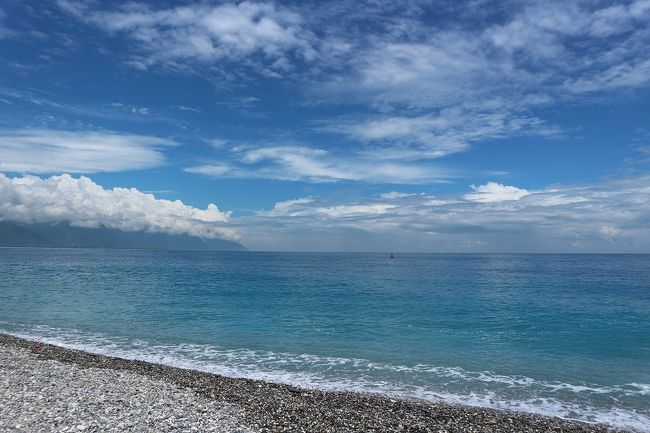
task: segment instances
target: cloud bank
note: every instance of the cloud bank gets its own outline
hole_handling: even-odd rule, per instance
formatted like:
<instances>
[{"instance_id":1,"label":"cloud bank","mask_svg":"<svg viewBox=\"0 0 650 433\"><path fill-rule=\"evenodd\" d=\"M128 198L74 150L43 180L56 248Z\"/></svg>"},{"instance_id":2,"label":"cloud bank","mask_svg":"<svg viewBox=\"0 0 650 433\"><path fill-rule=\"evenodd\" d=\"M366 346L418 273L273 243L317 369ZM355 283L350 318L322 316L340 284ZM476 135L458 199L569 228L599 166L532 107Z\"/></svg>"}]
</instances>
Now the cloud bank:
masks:
<instances>
[{"instance_id":1,"label":"cloud bank","mask_svg":"<svg viewBox=\"0 0 650 433\"><path fill-rule=\"evenodd\" d=\"M199 209L186 205L179 200L173 201L155 198L153 194L146 194L135 189L118 188L106 189L86 177L74 178L67 174L42 179L36 176L10 177L0 173L0 220L6 220L25 223L49 223L68 222L73 226L91 228L103 227L125 231L142 231L194 236L207 239L223 238L234 240L240 238L236 231L226 226L230 218L230 212L221 212L215 204L209 204L206 209Z\"/></svg>"},{"instance_id":2,"label":"cloud bank","mask_svg":"<svg viewBox=\"0 0 650 433\"><path fill-rule=\"evenodd\" d=\"M453 195L410 194L393 191L370 198L343 203L313 196L277 203L272 210L258 212L257 216L238 219L238 223L251 248L272 249L375 251L468 252L594 252L598 251L645 252L650 251L650 176L646 176L624 178L588 185L564 185L535 190L529 190L493 182L471 187L471 193Z\"/></svg>"}]
</instances>

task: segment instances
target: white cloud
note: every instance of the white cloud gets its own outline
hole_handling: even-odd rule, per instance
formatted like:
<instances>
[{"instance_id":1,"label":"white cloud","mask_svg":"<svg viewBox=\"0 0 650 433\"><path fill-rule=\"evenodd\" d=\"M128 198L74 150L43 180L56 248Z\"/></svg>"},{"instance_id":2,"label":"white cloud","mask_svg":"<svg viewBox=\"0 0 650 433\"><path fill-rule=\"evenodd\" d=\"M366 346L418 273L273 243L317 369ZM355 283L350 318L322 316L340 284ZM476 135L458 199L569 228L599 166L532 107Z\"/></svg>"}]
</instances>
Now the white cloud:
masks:
<instances>
[{"instance_id":1,"label":"white cloud","mask_svg":"<svg viewBox=\"0 0 650 433\"><path fill-rule=\"evenodd\" d=\"M267 211L262 210L257 212L257 215L269 217L288 216L293 217L300 216L304 208L307 209L307 213L309 213L309 205L316 200L312 197L303 197L305 198L292 199L284 201L276 202L273 208Z\"/></svg>"},{"instance_id":2,"label":"white cloud","mask_svg":"<svg viewBox=\"0 0 650 433\"><path fill-rule=\"evenodd\" d=\"M475 187L470 199L464 193L435 198L425 195L418 195L386 203L384 197L338 202L321 198L290 202L277 206L280 211L269 213L261 212L254 216L237 219L249 247L260 249L316 250L383 251L498 251L524 252L593 251L648 252L650 245L650 176L610 180L592 185L564 185L530 191L493 183Z\"/></svg>"},{"instance_id":3,"label":"white cloud","mask_svg":"<svg viewBox=\"0 0 650 433\"><path fill-rule=\"evenodd\" d=\"M530 116L519 116L509 113L507 109L497 112L482 110L469 110L456 107L443 109L436 115L427 115L412 117L397 116L380 117L357 123L344 123L331 126L325 130L342 132L356 139L364 141L384 142L391 145L372 150L374 157L409 159L424 158L437 158L467 150L472 143L493 139L516 136L531 135L552 137L560 134L559 128L547 124L541 119Z\"/></svg>"},{"instance_id":4,"label":"white cloud","mask_svg":"<svg viewBox=\"0 0 650 433\"><path fill-rule=\"evenodd\" d=\"M237 172L235 168L227 164L221 163L216 164L209 164L197 166L189 167L183 170L190 173L200 174L208 176L217 177L248 177L243 173Z\"/></svg>"},{"instance_id":5,"label":"white cloud","mask_svg":"<svg viewBox=\"0 0 650 433\"><path fill-rule=\"evenodd\" d=\"M128 55L133 65L144 68L159 64L179 69L207 66L201 70L215 82L243 76L248 68L269 76L282 76L301 86L313 104L332 102L349 104L355 113L328 122L323 130L343 135L351 142L347 151L337 142L339 151L280 145L244 149L227 162L200 164L186 171L222 177L245 177L314 182L345 180L372 182L417 183L438 181L446 175L439 167L404 162L442 157L465 151L483 142L522 136L559 137L569 132L539 117L551 106L566 103L579 103L606 92L642 88L650 85L650 33L646 24L650 18L648 0L605 3L552 1L544 4L519 0L496 12L487 7L473 8L449 16L444 13L459 10L455 3L436 5L444 18L433 23L428 19L429 4L411 5L403 10L384 3L359 5L352 2L341 1L305 6L294 2L290 6L272 2L187 3L180 7L154 8L138 1L119 6L58 0L62 9L97 27L130 40ZM252 104L243 97L238 104L248 107Z\"/></svg>"},{"instance_id":6,"label":"white cloud","mask_svg":"<svg viewBox=\"0 0 650 433\"><path fill-rule=\"evenodd\" d=\"M644 59L639 61L635 60L611 66L595 76L581 77L574 80L567 80L566 85L567 89L574 93L597 92L605 90L624 88L634 88L643 86L650 83L650 59Z\"/></svg>"},{"instance_id":7,"label":"white cloud","mask_svg":"<svg viewBox=\"0 0 650 433\"><path fill-rule=\"evenodd\" d=\"M155 167L164 164L162 148L174 145L170 140L149 136L123 134L111 132L85 131L71 131L36 129L0 130L0 170L7 172L52 173L63 172L86 173L133 170Z\"/></svg>"},{"instance_id":8,"label":"white cloud","mask_svg":"<svg viewBox=\"0 0 650 433\"><path fill-rule=\"evenodd\" d=\"M609 225L604 225L599 228L599 232L604 236L608 238L614 238L622 234L622 230L616 227Z\"/></svg>"},{"instance_id":9,"label":"white cloud","mask_svg":"<svg viewBox=\"0 0 650 433\"><path fill-rule=\"evenodd\" d=\"M132 65L143 68L158 64L182 67L186 64L200 63L217 65L220 60L231 60L251 65L257 65L259 71L272 75L291 69L290 55L295 54L305 60L314 56L309 33L302 29L302 17L295 12L270 2L244 2L213 5L201 3L164 9L152 9L144 3L130 3L117 10L108 11L82 8L78 3L63 0L58 3L65 10L107 31L126 34L133 41L135 49L141 53L133 58ZM263 61L257 63L250 58L255 55L261 56Z\"/></svg>"},{"instance_id":10,"label":"white cloud","mask_svg":"<svg viewBox=\"0 0 650 433\"><path fill-rule=\"evenodd\" d=\"M198 108L184 105L175 105L174 107L179 110L182 111L197 113L202 113L202 110Z\"/></svg>"},{"instance_id":11,"label":"white cloud","mask_svg":"<svg viewBox=\"0 0 650 433\"><path fill-rule=\"evenodd\" d=\"M6 14L1 8L0 11L0 39L11 38L11 37L16 36L17 32L7 27L5 23L6 18Z\"/></svg>"},{"instance_id":12,"label":"white cloud","mask_svg":"<svg viewBox=\"0 0 650 433\"><path fill-rule=\"evenodd\" d=\"M279 202L275 203L274 208L267 215L291 215L292 211L301 205L310 204L315 200L311 197L304 197L306 198L293 199Z\"/></svg>"},{"instance_id":13,"label":"white cloud","mask_svg":"<svg viewBox=\"0 0 650 433\"><path fill-rule=\"evenodd\" d=\"M56 0L57 6L66 12L81 18L87 11L86 4L83 2L71 0Z\"/></svg>"},{"instance_id":14,"label":"white cloud","mask_svg":"<svg viewBox=\"0 0 650 433\"><path fill-rule=\"evenodd\" d=\"M185 234L210 239L218 238L237 239L238 235L234 230L224 226L230 220L230 212L221 212L215 204L209 204L205 210L186 205L179 200L173 201L155 198L153 194L146 194L133 188L121 188L105 189L86 177L74 178L67 174L42 179L36 176L10 177L0 174L0 219L26 223L46 223L69 222L72 226L87 227L103 227L125 231L137 231L160 232L172 234Z\"/></svg>"},{"instance_id":15,"label":"white cloud","mask_svg":"<svg viewBox=\"0 0 650 433\"><path fill-rule=\"evenodd\" d=\"M378 101L388 103L404 103L414 106L435 108L449 105L450 102L459 102L471 95L475 90L475 82L481 74L486 79L491 79L503 66L496 62L490 62L477 39L468 34L452 32L442 32L432 36L429 40L411 43L397 43L380 39L372 48L365 52L355 61L356 74L349 88L345 86L345 91L354 94L362 92Z\"/></svg>"},{"instance_id":16,"label":"white cloud","mask_svg":"<svg viewBox=\"0 0 650 433\"><path fill-rule=\"evenodd\" d=\"M130 105L119 102L114 102L106 105L111 107L131 114L150 115L151 113L151 109L147 107Z\"/></svg>"},{"instance_id":17,"label":"white cloud","mask_svg":"<svg viewBox=\"0 0 650 433\"><path fill-rule=\"evenodd\" d=\"M117 8L104 7L70 0L57 0L60 9L104 30L129 37L133 43L131 47L132 64L143 69L157 63L180 68L201 64L219 65L222 60L237 62L240 66L252 66L259 72L276 76L296 67L297 60L307 60L305 76L318 78L313 82L322 84L322 71L338 72L329 85L317 85L324 96L334 92L348 100L365 102L371 105L410 108L438 109L463 103L505 98L508 104L523 104L543 88L544 98L561 98L566 89L564 82L596 80L605 70L628 85L646 85L637 78L647 57L649 34L645 25L650 15L647 0L639 0L604 6L596 3L554 2L544 5L522 1L512 3L508 15L481 19L480 24L448 19L445 25L433 25L425 20L427 5L398 9L389 5L353 4L344 1L306 7L278 5L274 2L228 2L212 5L201 2L175 7L155 9L145 3L132 2ZM625 74L621 69L637 68L639 73ZM373 28L363 26L365 20L371 20ZM583 39L588 49L574 42Z\"/></svg>"},{"instance_id":18,"label":"white cloud","mask_svg":"<svg viewBox=\"0 0 650 433\"><path fill-rule=\"evenodd\" d=\"M326 181L355 178L356 174L350 172L336 163L333 163L326 150L294 146L282 146L278 147L257 148L245 151L242 161L248 164L253 164L263 162L277 164L288 179L309 179L317 181Z\"/></svg>"},{"instance_id":19,"label":"white cloud","mask_svg":"<svg viewBox=\"0 0 650 433\"><path fill-rule=\"evenodd\" d=\"M331 206L319 206L322 201L317 200L312 197L301 198L278 202L274 206L270 211L259 211L256 215L260 217L291 217L312 216L316 215L333 219L337 219L349 217L358 217L364 215L380 215L385 213L389 210L396 207L395 205L383 203L357 204L350 204Z\"/></svg>"},{"instance_id":20,"label":"white cloud","mask_svg":"<svg viewBox=\"0 0 650 433\"><path fill-rule=\"evenodd\" d=\"M473 192L465 195L464 197L468 200L484 203L490 203L517 200L531 193L527 190L494 182L489 182L485 184L478 186L471 185Z\"/></svg>"},{"instance_id":21,"label":"white cloud","mask_svg":"<svg viewBox=\"0 0 650 433\"><path fill-rule=\"evenodd\" d=\"M377 158L369 158L365 155L337 155L322 149L299 146L273 146L269 147L235 147L233 157L239 160L238 164L224 163L207 164L185 168L188 172L224 178L258 178L291 181L303 181L316 183L342 181L359 181L379 183L414 184L432 182L438 182L451 175L451 171L442 169L431 164L405 163L377 160Z\"/></svg>"},{"instance_id":22,"label":"white cloud","mask_svg":"<svg viewBox=\"0 0 650 433\"><path fill-rule=\"evenodd\" d=\"M423 193L407 193L394 191L390 191L390 192L380 194L381 199L382 198L391 200L415 196L423 195Z\"/></svg>"},{"instance_id":23,"label":"white cloud","mask_svg":"<svg viewBox=\"0 0 650 433\"><path fill-rule=\"evenodd\" d=\"M365 215L381 215L386 213L391 209L395 208L396 206L391 204L377 203L371 204L361 204L341 205L329 207L324 207L316 208L315 211L330 218L336 219L350 217L357 217Z\"/></svg>"},{"instance_id":24,"label":"white cloud","mask_svg":"<svg viewBox=\"0 0 650 433\"><path fill-rule=\"evenodd\" d=\"M650 86L650 32L647 25L650 13L647 0L640 0L605 6L591 2L512 3L508 14L494 19L486 9L477 23L447 21L437 26L411 16L391 17L404 23L409 32L362 35L363 43L357 43L346 59L347 63L340 73L323 85L315 86L313 92L319 99L354 102L374 108L377 114L355 124L355 120L343 120L330 127L331 131L343 133L355 139L401 147L401 156L409 157L438 157L467 150L473 144L496 139L526 135L557 136L563 131L533 114L537 108L621 89L635 89ZM472 11L464 11L458 15L464 17ZM397 157L395 149L388 153Z\"/></svg>"},{"instance_id":25,"label":"white cloud","mask_svg":"<svg viewBox=\"0 0 650 433\"><path fill-rule=\"evenodd\" d=\"M24 39L26 38L43 39L47 36L38 30L27 30L14 28L17 20L8 19L7 13L2 9L0 7L0 40L7 39ZM17 63L11 63L5 62L6 66L20 67L24 67L24 65Z\"/></svg>"}]
</instances>

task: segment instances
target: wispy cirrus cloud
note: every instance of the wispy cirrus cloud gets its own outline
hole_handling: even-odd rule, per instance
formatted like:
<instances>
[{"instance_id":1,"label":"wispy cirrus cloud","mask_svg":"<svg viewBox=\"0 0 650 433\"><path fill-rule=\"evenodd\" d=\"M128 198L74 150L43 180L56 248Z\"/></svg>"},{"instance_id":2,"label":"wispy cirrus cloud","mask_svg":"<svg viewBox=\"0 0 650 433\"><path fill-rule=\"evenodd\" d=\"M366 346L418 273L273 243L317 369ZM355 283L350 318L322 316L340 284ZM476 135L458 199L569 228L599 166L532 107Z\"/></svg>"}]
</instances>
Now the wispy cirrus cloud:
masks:
<instances>
[{"instance_id":1,"label":"wispy cirrus cloud","mask_svg":"<svg viewBox=\"0 0 650 433\"><path fill-rule=\"evenodd\" d=\"M3 39L12 37L16 36L17 32L14 30L8 27L5 21L6 21L6 14L1 8L0 10L0 39Z\"/></svg>"},{"instance_id":2,"label":"wispy cirrus cloud","mask_svg":"<svg viewBox=\"0 0 650 433\"><path fill-rule=\"evenodd\" d=\"M407 193L395 191L391 191L384 193L380 194L381 199L382 198L391 200L400 199L413 196L424 195L424 193Z\"/></svg>"},{"instance_id":3,"label":"wispy cirrus cloud","mask_svg":"<svg viewBox=\"0 0 650 433\"><path fill-rule=\"evenodd\" d=\"M162 149L175 145L174 141L158 137L127 134L103 131L73 131L42 129L20 129L16 130L0 130L0 170L7 172L32 173L58 173L62 172L85 173L120 171L144 169L162 165L166 161Z\"/></svg>"},{"instance_id":4,"label":"wispy cirrus cloud","mask_svg":"<svg viewBox=\"0 0 650 433\"><path fill-rule=\"evenodd\" d=\"M30 28L22 28L14 26L7 13L0 7L0 40L7 39L17 39L19 38L24 39L26 38L43 39L47 36L36 29ZM21 66L25 66L20 64L13 64L12 67Z\"/></svg>"},{"instance_id":5,"label":"wispy cirrus cloud","mask_svg":"<svg viewBox=\"0 0 650 433\"><path fill-rule=\"evenodd\" d=\"M650 58L627 61L623 63L610 66L597 75L566 80L566 86L571 92L576 93L598 92L605 90L609 90L642 87L650 83Z\"/></svg>"},{"instance_id":6,"label":"wispy cirrus cloud","mask_svg":"<svg viewBox=\"0 0 650 433\"><path fill-rule=\"evenodd\" d=\"M376 112L360 122L355 119L331 122L330 131L342 133L353 139L373 143L378 147L398 145L404 151L390 154L424 158L438 157L468 150L474 145L496 139L523 136L559 137L566 134L561 127L551 124L537 113L542 109L569 102L580 103L587 97L598 97L607 92L646 87L650 84L650 32L646 24L650 18L650 8L646 0L639 0L606 6L588 2L573 3L559 2L543 5L525 2L513 2L507 11L494 10L502 15L500 19L486 19L490 12L482 8L483 18L477 21L448 18L441 27L428 25L422 18L426 12L426 5L402 20L410 25L411 32L397 31L367 37L364 44L357 44L341 71L333 79L311 90L315 96L329 101L343 100L366 105Z\"/></svg>"},{"instance_id":7,"label":"wispy cirrus cloud","mask_svg":"<svg viewBox=\"0 0 650 433\"><path fill-rule=\"evenodd\" d=\"M51 223L66 222L78 227L94 228L101 227L116 229L123 231L137 231L160 232L171 234L185 234L210 239L218 238L237 239L239 236L235 230L225 225L230 220L230 213L220 211L216 205L210 204L204 209L199 209L186 205L179 200L173 201L155 198L154 194L146 194L134 188L121 188L105 189L86 177L74 178L67 174L59 175L44 179L34 176L8 177L0 173L0 220L28 223Z\"/></svg>"},{"instance_id":8,"label":"wispy cirrus cloud","mask_svg":"<svg viewBox=\"0 0 650 433\"><path fill-rule=\"evenodd\" d=\"M310 217L315 215L332 219L357 218L366 215L381 215L386 213L391 209L397 207L393 204L389 203L348 204L325 206L313 206L317 201L311 197L303 198L277 202L271 210L258 212L257 215L267 217Z\"/></svg>"},{"instance_id":9,"label":"wispy cirrus cloud","mask_svg":"<svg viewBox=\"0 0 650 433\"><path fill-rule=\"evenodd\" d=\"M397 7L391 3L338 1L324 4L282 5L272 1L225 2L215 5L198 2L177 7L155 8L144 2L134 2L114 8L80 0L57 0L58 7L83 21L118 36L125 36L133 42L129 51L133 65L143 67L159 64L210 64L215 67L224 59L243 66L256 64L260 71L277 72L297 67L295 60L306 60L298 72L302 80L316 77L322 85L310 90L320 95L343 95L347 101L367 103L375 107L438 109L462 103L485 101L490 104L497 98L526 109L533 100L552 100L568 90L587 91L586 81L606 79L601 88L644 85L650 33L645 25L650 16L647 0L622 1L607 5L595 2L554 2L542 5L523 1L510 2L507 8L497 5L478 7L474 4L441 3L434 6L427 2L410 1ZM425 18L434 11L441 21L432 23Z\"/></svg>"},{"instance_id":10,"label":"wispy cirrus cloud","mask_svg":"<svg viewBox=\"0 0 650 433\"><path fill-rule=\"evenodd\" d=\"M359 159L360 165L373 158L397 164L414 159L431 159L466 151L482 143L507 138L530 136L553 138L566 136L568 131L545 118L543 110L565 103L579 103L601 93L646 87L650 84L650 31L646 24L650 18L648 0L621 1L612 3L555 1L544 5L523 1L510 1L508 5L444 2L433 6L430 2L410 1L397 7L389 2L354 2L343 0L325 3L281 4L271 1L226 2L215 4L192 2L176 7L155 7L141 1L115 7L71 0L58 0L59 7L90 25L130 41L125 55L132 66L145 69L161 65L182 71L201 67L206 76L238 75L244 70L268 77L281 78L303 90L301 103L343 104L354 108L350 114L320 120L321 132L334 133L351 144L350 157ZM300 173L295 152L285 158L267 153L269 174L277 164L289 168L290 178L353 178L329 150L327 155L303 156L300 167L312 163L311 172L324 174L311 177ZM229 168L213 164L211 171L240 176L261 171ZM199 172L209 172L207 164Z\"/></svg>"},{"instance_id":11,"label":"wispy cirrus cloud","mask_svg":"<svg viewBox=\"0 0 650 433\"><path fill-rule=\"evenodd\" d=\"M552 138L561 136L562 132L560 128L533 116L517 115L505 111L469 110L458 107L442 109L435 114L410 117L406 116L392 116L378 115L359 122L344 121L324 128L325 131L344 133L353 138L368 143L377 144L364 151L376 158L425 159L439 158L451 154L466 151L474 143L502 138L536 135Z\"/></svg>"},{"instance_id":12,"label":"wispy cirrus cloud","mask_svg":"<svg viewBox=\"0 0 650 433\"><path fill-rule=\"evenodd\" d=\"M355 95L362 100L372 98L374 104L380 106L438 108L463 103L490 103L502 97L512 107L527 108L533 100L529 96L540 93L553 99L559 98L576 81L596 79L602 74L609 76L606 87L643 85L644 81L629 78L636 71L643 72L650 53L647 44L650 34L645 24L650 17L650 9L646 0L638 0L603 7L591 2L553 2L552 6L514 1L505 21L484 20L478 25L472 22L451 20L452 25L425 28L425 20L414 21L419 30L407 36L398 33L370 39L366 48L350 59L348 75L340 76L324 90L330 92L340 89L349 98Z\"/></svg>"},{"instance_id":13,"label":"wispy cirrus cloud","mask_svg":"<svg viewBox=\"0 0 650 433\"><path fill-rule=\"evenodd\" d=\"M314 198L310 197L303 197L303 198L287 200L285 201L276 202L272 210L266 211L260 211L259 214L266 216L273 216L277 215L284 216L299 216L301 212L301 207L304 205L308 205L314 202ZM308 210L308 207L304 208Z\"/></svg>"},{"instance_id":14,"label":"wispy cirrus cloud","mask_svg":"<svg viewBox=\"0 0 650 433\"><path fill-rule=\"evenodd\" d=\"M51 91L40 91L36 89L23 89L7 87L0 87L0 100L7 104L15 105L15 109L0 119L0 126L7 128L18 123L23 130L28 126L35 129L71 129L78 130L86 128L99 122L124 122L140 124L149 123L158 123L171 124L179 126L184 125L176 117L169 115L168 110L155 108L143 105L135 105L117 101L97 103L77 102L75 98L70 98ZM17 115L19 122L11 115ZM30 116L26 119L21 117Z\"/></svg>"},{"instance_id":15,"label":"wispy cirrus cloud","mask_svg":"<svg viewBox=\"0 0 650 433\"><path fill-rule=\"evenodd\" d=\"M430 165L425 165L414 162L404 162L384 161L362 155L352 157L348 154L337 154L323 149L292 145L282 146L255 147L247 146L236 147L229 155L226 162L207 163L186 168L187 172L223 178L255 178L288 181L301 181L313 183L344 181L358 181L376 183L415 184L441 182L454 175L451 170Z\"/></svg>"},{"instance_id":16,"label":"wispy cirrus cloud","mask_svg":"<svg viewBox=\"0 0 650 433\"><path fill-rule=\"evenodd\" d=\"M124 34L133 41L135 49L130 62L133 66L144 69L154 65L160 65L178 68L191 68L194 63L210 65L220 61L232 61L247 65L266 75L275 76L292 69L292 55L304 61L313 58L315 53L311 46L311 34L302 27L303 18L291 10L271 2L247 2L215 4L198 3L169 8L154 9L145 3L130 3L116 9L94 9L82 3L66 0L58 0L60 7L87 22L115 34ZM259 61L252 58L259 55Z\"/></svg>"}]
</instances>

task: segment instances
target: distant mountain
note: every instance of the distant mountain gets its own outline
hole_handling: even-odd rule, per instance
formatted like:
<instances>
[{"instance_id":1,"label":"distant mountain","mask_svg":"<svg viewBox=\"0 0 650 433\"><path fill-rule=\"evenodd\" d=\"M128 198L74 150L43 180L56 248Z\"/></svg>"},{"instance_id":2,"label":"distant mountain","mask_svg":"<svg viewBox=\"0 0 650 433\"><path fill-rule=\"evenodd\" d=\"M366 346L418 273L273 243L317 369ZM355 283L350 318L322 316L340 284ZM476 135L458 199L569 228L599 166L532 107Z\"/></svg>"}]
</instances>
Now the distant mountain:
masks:
<instances>
[{"instance_id":1,"label":"distant mountain","mask_svg":"<svg viewBox=\"0 0 650 433\"><path fill-rule=\"evenodd\" d=\"M116 229L98 228L99 229L73 227L66 223L52 224L25 224L6 221L0 221L0 247L18 246L23 247L102 248L120 248L129 249L133 248L152 249L180 250L223 251L239 251L247 249L237 242L220 239L203 239L186 235L174 235L161 233L135 232L124 232Z\"/></svg>"}]
</instances>

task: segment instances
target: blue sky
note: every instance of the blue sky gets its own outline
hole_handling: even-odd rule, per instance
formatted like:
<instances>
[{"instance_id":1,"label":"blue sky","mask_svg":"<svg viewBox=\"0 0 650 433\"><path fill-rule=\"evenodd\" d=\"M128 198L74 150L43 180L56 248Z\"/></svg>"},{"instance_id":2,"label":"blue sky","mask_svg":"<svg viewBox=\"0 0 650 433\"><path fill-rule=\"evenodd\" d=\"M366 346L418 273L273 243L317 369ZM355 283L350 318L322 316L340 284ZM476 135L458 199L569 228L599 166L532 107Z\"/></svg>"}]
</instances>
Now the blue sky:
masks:
<instances>
[{"instance_id":1,"label":"blue sky","mask_svg":"<svg viewBox=\"0 0 650 433\"><path fill-rule=\"evenodd\" d=\"M0 170L2 174L0 218L29 222L69 221L75 225L169 232L236 239L252 249L288 250L515 251L649 251L650 206L650 1L500 2L339 1L327 2L111 2L66 0L35 2L7 0L0 7ZM108 199L123 207L105 206Z\"/></svg>"}]
</instances>

